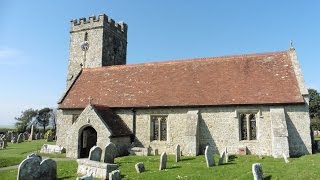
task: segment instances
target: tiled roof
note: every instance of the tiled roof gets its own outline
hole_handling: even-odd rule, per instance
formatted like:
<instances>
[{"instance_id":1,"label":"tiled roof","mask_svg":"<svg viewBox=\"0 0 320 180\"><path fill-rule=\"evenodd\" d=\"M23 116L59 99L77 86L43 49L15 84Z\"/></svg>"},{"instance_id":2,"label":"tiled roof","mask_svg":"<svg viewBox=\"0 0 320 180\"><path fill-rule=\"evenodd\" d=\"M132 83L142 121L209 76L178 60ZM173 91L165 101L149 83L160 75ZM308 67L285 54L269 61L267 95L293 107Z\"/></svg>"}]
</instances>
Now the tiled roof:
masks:
<instances>
[{"instance_id":1,"label":"tiled roof","mask_svg":"<svg viewBox=\"0 0 320 180\"><path fill-rule=\"evenodd\" d=\"M80 75L59 103L59 108L84 108L88 103L88 98L91 97L94 104L111 107L147 107L180 106L225 105L260 104L271 104L304 103L303 99L299 89L290 56L286 50L280 52L218 57L204 58L163 62L132 65L122 65L83 69Z\"/></svg>"},{"instance_id":2,"label":"tiled roof","mask_svg":"<svg viewBox=\"0 0 320 180\"><path fill-rule=\"evenodd\" d=\"M130 130L120 117L116 114L109 108L107 107L103 107L96 105L92 105L96 110L98 114L107 125L110 128L112 136L127 136L131 134L132 134Z\"/></svg>"}]
</instances>

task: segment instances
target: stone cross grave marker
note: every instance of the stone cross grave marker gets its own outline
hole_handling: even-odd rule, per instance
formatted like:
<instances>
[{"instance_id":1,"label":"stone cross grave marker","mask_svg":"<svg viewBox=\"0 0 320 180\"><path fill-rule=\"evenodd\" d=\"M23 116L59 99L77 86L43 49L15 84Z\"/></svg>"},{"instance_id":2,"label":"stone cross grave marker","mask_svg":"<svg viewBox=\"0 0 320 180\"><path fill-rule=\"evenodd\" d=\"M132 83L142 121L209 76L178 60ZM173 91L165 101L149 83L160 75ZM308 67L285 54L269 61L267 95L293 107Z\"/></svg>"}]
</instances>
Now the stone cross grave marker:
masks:
<instances>
[{"instance_id":1,"label":"stone cross grave marker","mask_svg":"<svg viewBox=\"0 0 320 180\"><path fill-rule=\"evenodd\" d=\"M163 170L166 169L167 157L166 152L163 152L160 157L160 165L159 170Z\"/></svg>"},{"instance_id":2,"label":"stone cross grave marker","mask_svg":"<svg viewBox=\"0 0 320 180\"><path fill-rule=\"evenodd\" d=\"M207 167L211 167L214 166L215 162L214 163L213 152L209 145L207 145L205 149L205 156Z\"/></svg>"},{"instance_id":3,"label":"stone cross grave marker","mask_svg":"<svg viewBox=\"0 0 320 180\"><path fill-rule=\"evenodd\" d=\"M181 153L180 146L179 143L176 147L176 162L179 162L181 159Z\"/></svg>"},{"instance_id":4,"label":"stone cross grave marker","mask_svg":"<svg viewBox=\"0 0 320 180\"><path fill-rule=\"evenodd\" d=\"M108 143L105 148L104 163L114 163L114 158L117 157L118 153L116 146L114 143Z\"/></svg>"},{"instance_id":5,"label":"stone cross grave marker","mask_svg":"<svg viewBox=\"0 0 320 180\"><path fill-rule=\"evenodd\" d=\"M102 150L101 148L97 146L93 146L90 150L89 155L89 160L97 161L99 162L101 158Z\"/></svg>"},{"instance_id":6,"label":"stone cross grave marker","mask_svg":"<svg viewBox=\"0 0 320 180\"><path fill-rule=\"evenodd\" d=\"M260 163L254 163L256 164L252 164L252 171L254 179L255 180L263 180L263 174L262 167Z\"/></svg>"},{"instance_id":7,"label":"stone cross grave marker","mask_svg":"<svg viewBox=\"0 0 320 180\"><path fill-rule=\"evenodd\" d=\"M137 163L135 164L135 168L137 172L137 173L141 173L145 171L144 163L142 162Z\"/></svg>"}]
</instances>

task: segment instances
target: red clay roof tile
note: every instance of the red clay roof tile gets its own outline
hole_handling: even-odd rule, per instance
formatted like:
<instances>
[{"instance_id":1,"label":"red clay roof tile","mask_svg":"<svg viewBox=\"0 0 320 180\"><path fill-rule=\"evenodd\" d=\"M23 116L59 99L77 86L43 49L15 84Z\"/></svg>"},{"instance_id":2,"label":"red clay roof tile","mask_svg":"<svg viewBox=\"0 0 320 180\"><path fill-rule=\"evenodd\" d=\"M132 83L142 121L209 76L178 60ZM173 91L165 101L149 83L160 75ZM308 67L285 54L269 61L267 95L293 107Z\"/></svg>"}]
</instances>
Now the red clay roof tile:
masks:
<instances>
[{"instance_id":1,"label":"red clay roof tile","mask_svg":"<svg viewBox=\"0 0 320 180\"><path fill-rule=\"evenodd\" d=\"M213 105L269 104L286 103L304 103L303 99L300 93L297 81L289 55L287 51L280 52L218 57L204 58L185 60L129 65L108 66L97 68L91 68L83 69L81 74L59 104L59 108L84 108L88 103L88 98L92 96L94 104L111 107L148 107L171 106L190 106Z\"/></svg>"}]
</instances>

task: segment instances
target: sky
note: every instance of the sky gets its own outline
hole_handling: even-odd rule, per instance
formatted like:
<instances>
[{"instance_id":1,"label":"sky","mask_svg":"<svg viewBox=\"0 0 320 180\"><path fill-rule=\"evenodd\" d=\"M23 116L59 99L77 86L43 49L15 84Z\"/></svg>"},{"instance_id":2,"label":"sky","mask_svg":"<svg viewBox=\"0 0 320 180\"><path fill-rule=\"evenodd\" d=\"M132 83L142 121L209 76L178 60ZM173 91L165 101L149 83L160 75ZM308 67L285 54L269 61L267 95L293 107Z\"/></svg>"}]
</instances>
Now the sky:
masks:
<instances>
[{"instance_id":1,"label":"sky","mask_svg":"<svg viewBox=\"0 0 320 180\"><path fill-rule=\"evenodd\" d=\"M22 111L30 108L39 109L46 107L57 107L57 101L65 90L68 59L70 20L105 13L116 21L125 21L128 25L127 63L132 64L167 60L266 52L288 50L290 46L290 41L293 41L304 76L308 88L320 89L320 22L320 1L314 0L307 1L277 0L248 0L244 1L234 0L219 1L215 0L163 0L159 1L151 0L59 0L52 1L34 0L23 1L15 0L0 0L0 82L0 126L15 124L14 117L19 117Z\"/></svg>"}]
</instances>

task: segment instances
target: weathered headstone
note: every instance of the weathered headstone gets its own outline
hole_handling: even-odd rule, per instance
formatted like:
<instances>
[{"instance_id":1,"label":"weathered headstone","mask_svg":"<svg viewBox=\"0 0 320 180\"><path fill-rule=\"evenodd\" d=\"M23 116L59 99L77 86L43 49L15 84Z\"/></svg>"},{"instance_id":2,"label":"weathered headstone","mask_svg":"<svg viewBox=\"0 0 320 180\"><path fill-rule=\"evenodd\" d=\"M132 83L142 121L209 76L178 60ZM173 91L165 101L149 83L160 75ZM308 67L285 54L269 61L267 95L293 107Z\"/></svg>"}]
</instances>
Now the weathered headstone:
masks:
<instances>
[{"instance_id":1,"label":"weathered headstone","mask_svg":"<svg viewBox=\"0 0 320 180\"><path fill-rule=\"evenodd\" d=\"M1 149L5 149L4 140L0 139L0 147Z\"/></svg>"},{"instance_id":2,"label":"weathered headstone","mask_svg":"<svg viewBox=\"0 0 320 180\"><path fill-rule=\"evenodd\" d=\"M290 162L287 158L287 157L284 153L282 154L285 161L285 163L289 163Z\"/></svg>"},{"instance_id":3,"label":"weathered headstone","mask_svg":"<svg viewBox=\"0 0 320 180\"><path fill-rule=\"evenodd\" d=\"M225 162L228 163L229 161L229 154L226 146L225 149Z\"/></svg>"},{"instance_id":4,"label":"weathered headstone","mask_svg":"<svg viewBox=\"0 0 320 180\"><path fill-rule=\"evenodd\" d=\"M40 179L47 180L56 180L57 178L57 166L55 161L51 159L47 159L43 160L40 164Z\"/></svg>"},{"instance_id":5,"label":"weathered headstone","mask_svg":"<svg viewBox=\"0 0 320 180\"><path fill-rule=\"evenodd\" d=\"M262 167L260 163L254 163L256 164L252 164L252 171L254 179L255 180L263 180L263 174Z\"/></svg>"},{"instance_id":6,"label":"weathered headstone","mask_svg":"<svg viewBox=\"0 0 320 180\"><path fill-rule=\"evenodd\" d=\"M107 163L114 163L114 158L117 157L118 153L117 149L114 143L108 143L105 148L104 162Z\"/></svg>"},{"instance_id":7,"label":"weathered headstone","mask_svg":"<svg viewBox=\"0 0 320 180\"><path fill-rule=\"evenodd\" d=\"M11 143L16 143L17 141L17 139L15 135L13 135L11 139Z\"/></svg>"},{"instance_id":8,"label":"weathered headstone","mask_svg":"<svg viewBox=\"0 0 320 180\"><path fill-rule=\"evenodd\" d=\"M160 165L159 170L161 170L166 169L167 157L166 152L163 152L160 157Z\"/></svg>"},{"instance_id":9,"label":"weathered headstone","mask_svg":"<svg viewBox=\"0 0 320 180\"><path fill-rule=\"evenodd\" d=\"M207 167L210 167L214 166L215 162L214 164L213 152L209 145L207 145L205 149L205 156Z\"/></svg>"},{"instance_id":10,"label":"weathered headstone","mask_svg":"<svg viewBox=\"0 0 320 180\"><path fill-rule=\"evenodd\" d=\"M39 158L33 157L28 157L20 163L18 170L17 179L20 180L28 180L32 179L36 180L40 179L40 162L41 162Z\"/></svg>"},{"instance_id":11,"label":"weathered headstone","mask_svg":"<svg viewBox=\"0 0 320 180\"><path fill-rule=\"evenodd\" d=\"M31 128L31 132L30 132L28 140L31 141L31 140L35 140L34 126L32 124Z\"/></svg>"},{"instance_id":12,"label":"weathered headstone","mask_svg":"<svg viewBox=\"0 0 320 180\"><path fill-rule=\"evenodd\" d=\"M47 140L45 141L49 142L53 142L53 138L52 134L50 134L47 136Z\"/></svg>"},{"instance_id":13,"label":"weathered headstone","mask_svg":"<svg viewBox=\"0 0 320 180\"><path fill-rule=\"evenodd\" d=\"M154 148L154 154L155 156L159 155L157 147L155 150Z\"/></svg>"},{"instance_id":14,"label":"weathered headstone","mask_svg":"<svg viewBox=\"0 0 320 180\"><path fill-rule=\"evenodd\" d=\"M141 173L145 171L144 163L142 162L137 163L135 164L135 168L137 172L137 173Z\"/></svg>"},{"instance_id":15,"label":"weathered headstone","mask_svg":"<svg viewBox=\"0 0 320 180\"><path fill-rule=\"evenodd\" d=\"M119 170L115 170L110 173L109 174L109 180L121 180L121 175Z\"/></svg>"},{"instance_id":16,"label":"weathered headstone","mask_svg":"<svg viewBox=\"0 0 320 180\"><path fill-rule=\"evenodd\" d=\"M180 146L179 143L176 147L176 162L179 162L181 159L181 153Z\"/></svg>"},{"instance_id":17,"label":"weathered headstone","mask_svg":"<svg viewBox=\"0 0 320 180\"><path fill-rule=\"evenodd\" d=\"M223 165L225 158L225 151L223 151L219 159L218 165Z\"/></svg>"},{"instance_id":18,"label":"weathered headstone","mask_svg":"<svg viewBox=\"0 0 320 180\"><path fill-rule=\"evenodd\" d=\"M42 157L40 155L33 153L29 155L28 154L27 158L34 158L38 159L39 163L42 161Z\"/></svg>"},{"instance_id":19,"label":"weathered headstone","mask_svg":"<svg viewBox=\"0 0 320 180\"><path fill-rule=\"evenodd\" d=\"M17 142L18 143L24 142L23 141L24 138L22 133L21 133L18 135Z\"/></svg>"},{"instance_id":20,"label":"weathered headstone","mask_svg":"<svg viewBox=\"0 0 320 180\"><path fill-rule=\"evenodd\" d=\"M90 150L89 155L89 160L98 161L102 160L101 159L102 150L101 148L97 146L93 146Z\"/></svg>"}]
</instances>

